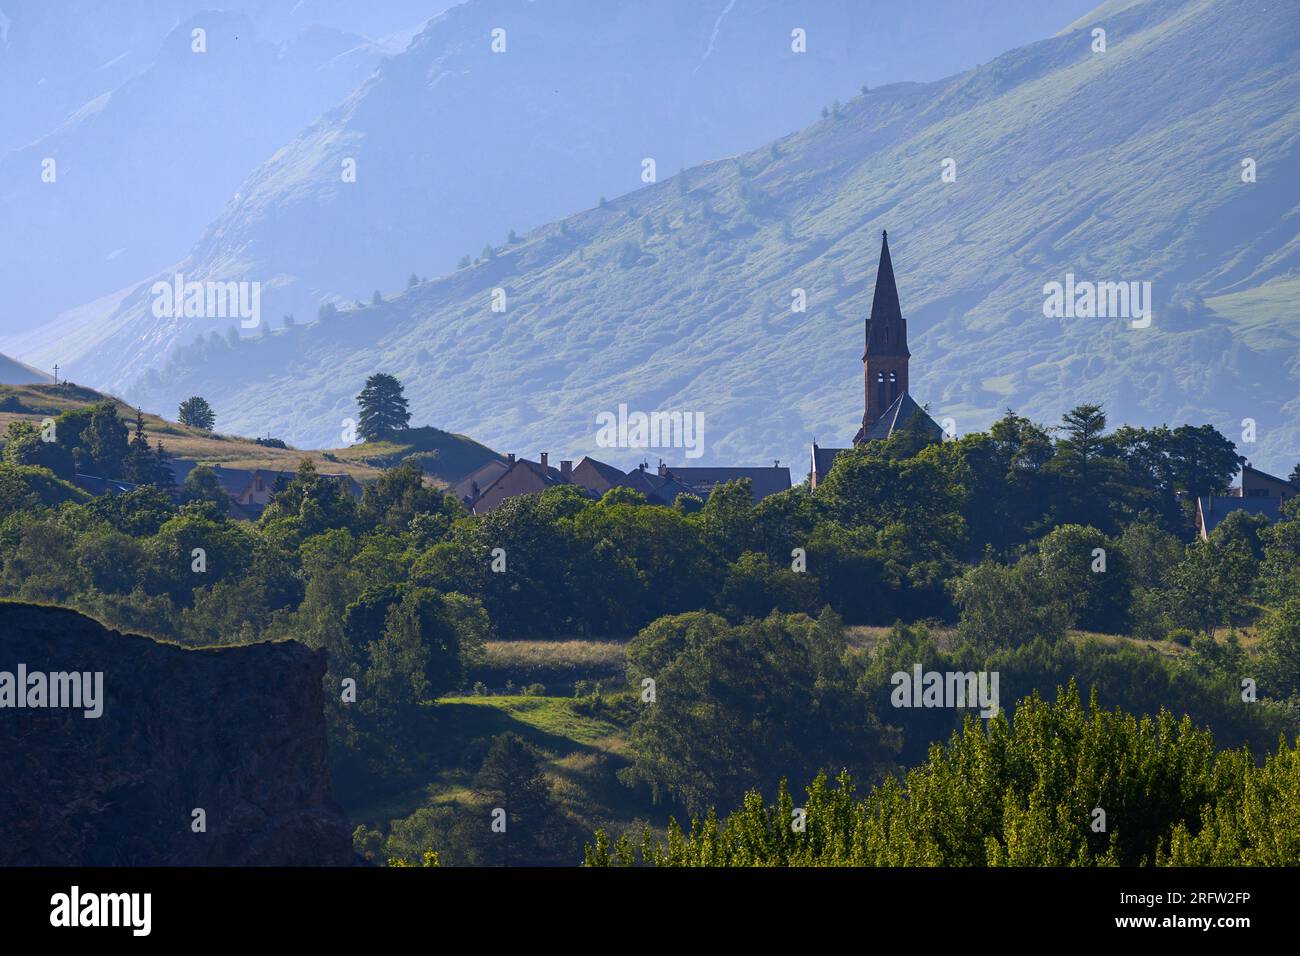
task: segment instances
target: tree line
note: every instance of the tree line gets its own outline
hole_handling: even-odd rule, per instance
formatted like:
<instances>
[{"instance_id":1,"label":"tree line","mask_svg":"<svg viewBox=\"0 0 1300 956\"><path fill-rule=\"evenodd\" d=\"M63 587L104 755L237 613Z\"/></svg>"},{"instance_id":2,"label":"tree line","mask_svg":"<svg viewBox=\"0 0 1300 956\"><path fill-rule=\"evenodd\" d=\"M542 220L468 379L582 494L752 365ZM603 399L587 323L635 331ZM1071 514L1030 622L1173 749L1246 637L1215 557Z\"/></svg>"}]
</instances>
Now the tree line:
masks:
<instances>
[{"instance_id":1,"label":"tree line","mask_svg":"<svg viewBox=\"0 0 1300 956\"><path fill-rule=\"evenodd\" d=\"M1190 522L1189 497L1226 487L1238 462L1231 443L1207 427L1106 430L1101 409L1085 405L1067 415L1056 432L1008 412L986 432L935 445L911 430L842 454L814 495L802 486L754 503L745 482L721 485L705 500L686 495L667 508L620 487L593 501L571 486L510 499L486 515L472 516L408 462L385 471L357 501L305 461L254 523L230 520L221 489L194 472L179 498L156 486L87 500L49 468L4 449L0 472L0 596L74 606L116 627L203 646L290 637L329 651L326 698L336 782L347 799L411 781L451 760L481 762L485 755L451 754L428 702L463 688L489 639L628 636L628 690L601 704L630 734L624 784L689 812L740 801L747 789L845 768L871 783L916 765L958 720L951 710L899 712L888 705L888 674L919 662L943 670L1002 669L1007 701L1078 678L1108 705L1154 714L1162 704L1191 715L1229 745L1264 749L1292 729L1300 679L1300 514L1291 502L1278 523L1234 515L1201 542ZM1174 659L1108 643L1064 640L1071 629L1117 632L1184 646ZM87 410L77 447L101 456L110 412ZM864 647L852 626L890 626L887 637ZM656 681L656 703L643 707L636 695L645 677ZM1256 704L1239 699L1243 676L1259 684ZM344 681L355 681L355 702L342 701Z\"/></svg>"}]
</instances>

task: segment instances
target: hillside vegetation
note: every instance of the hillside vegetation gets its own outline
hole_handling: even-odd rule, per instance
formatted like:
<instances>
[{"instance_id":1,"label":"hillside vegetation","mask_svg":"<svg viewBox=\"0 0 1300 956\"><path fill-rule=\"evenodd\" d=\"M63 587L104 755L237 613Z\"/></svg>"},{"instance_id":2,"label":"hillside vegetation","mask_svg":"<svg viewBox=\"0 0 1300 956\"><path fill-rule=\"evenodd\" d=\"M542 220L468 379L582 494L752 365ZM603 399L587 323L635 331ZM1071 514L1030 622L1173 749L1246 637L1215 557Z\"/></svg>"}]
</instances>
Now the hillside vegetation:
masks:
<instances>
[{"instance_id":1,"label":"hillside vegetation","mask_svg":"<svg viewBox=\"0 0 1300 956\"><path fill-rule=\"evenodd\" d=\"M380 470L361 461L329 457L334 453L319 450L283 449L260 445L251 439L185 426L152 413L143 413L147 434L154 443L161 439L170 458L196 461L240 469L266 469L293 472L304 458L311 460L319 472L346 473L361 482L379 476ZM37 423L66 411L85 408L107 400L117 406L122 421L133 421L137 410L120 399L88 388L67 384L39 384L26 386L0 385L0 439L7 431L10 423L19 420Z\"/></svg>"},{"instance_id":2,"label":"hillside vegetation","mask_svg":"<svg viewBox=\"0 0 1300 956\"><path fill-rule=\"evenodd\" d=\"M470 438L428 426L420 426L392 433L383 440L365 442L333 451L334 460L349 466L355 463L373 468L387 468L408 460L421 467L427 474L437 476L439 480L452 483L473 472L492 460L500 460L502 456Z\"/></svg>"},{"instance_id":3,"label":"hillside vegetation","mask_svg":"<svg viewBox=\"0 0 1300 956\"><path fill-rule=\"evenodd\" d=\"M293 472L304 458L310 460L319 473L345 473L359 481L374 480L384 469L408 460L419 466L432 483L443 486L453 483L499 455L471 439L430 427L417 427L395 433L389 440L359 443L334 450L271 447L243 437L186 426L150 413L142 414L150 440L163 442L169 457L240 469L263 469ZM12 421L29 421L38 425L43 419L106 401L115 404L122 421L132 421L137 411L122 400L85 387L65 384L0 385L0 441Z\"/></svg>"},{"instance_id":4,"label":"hillside vegetation","mask_svg":"<svg viewBox=\"0 0 1300 956\"><path fill-rule=\"evenodd\" d=\"M375 861L437 853L444 864L576 863L595 829L674 839L666 820L738 805L747 794L846 770L866 787L902 778L976 711L982 720L1074 681L1102 707L1154 718L1162 709L1213 734L1193 740L1197 754L1245 746L1259 756L1296 737L1300 678L1300 500L1288 501L1277 521L1236 511L1203 540L1188 526L1187 500L1226 485L1238 465L1233 443L1207 427L1108 430L1100 409L1082 405L1053 429L1007 414L988 431L934 444L916 428L841 454L815 494L799 486L754 502L747 481L720 484L705 501L683 495L670 509L622 487L594 500L563 484L473 516L407 464L385 470L357 499L304 466L254 521L235 521L211 498L179 502L155 487L93 498L71 492L21 455L41 443L21 428L0 461L0 598L77 607L116 627L199 647L291 639L326 651L325 701L337 798L350 812L358 850ZM1136 843L1087 841L1088 861L1130 861L1161 852L1210 853L1219 838L1175 804ZM978 700L900 701L898 677L978 674ZM1025 860L1008 834L946 802L941 822L976 850L1001 837L1008 861ZM1077 818L1051 820L1052 860L1079 855ZM1209 772L1246 773L1246 757L1230 755L1194 773L1197 788ZM496 840L486 823L495 807L509 807L511 840ZM84 425L81 447L98 454L102 409ZM1129 750L1117 723L1097 731L1118 753ZM1202 788L1231 814L1232 788ZM1186 845L1161 851L1181 822ZM923 831L910 862L929 860ZM1043 828L1034 812L1009 826ZM1135 806L1125 791L1109 809Z\"/></svg>"},{"instance_id":5,"label":"hillside vegetation","mask_svg":"<svg viewBox=\"0 0 1300 956\"><path fill-rule=\"evenodd\" d=\"M206 231L191 225L186 246L146 266L170 281L176 269L194 278L261 281L265 322L290 314L309 321L323 298L339 302L370 301L372 290L402 288L410 275L443 275L462 257L521 232L639 186L646 157L655 161L660 180L684 167L754 147L804 125L824 104L897 79L934 79L983 61L1014 45L1051 34L1087 8L1091 0L984 0L926 0L924 12L889 0L827 0L794 6L782 0L465 0L428 22L405 50L381 62L366 82L307 127L286 120L275 145L249 163L225 162L218 183L231 173L248 177L214 189L227 206L212 211ZM24 342L23 356L73 365L73 377L121 393L143 370L214 325L152 316L148 280L128 290L124 300L96 310L75 333ZM290 63L274 97L252 97L234 126L211 116L187 141L214 135L237 139L242 152L255 147L257 122L308 79L313 93L322 85L319 72ZM214 50L234 75L202 78L220 97L260 78L259 63L233 62ZM193 69L178 77L163 72L155 101L168 102L195 86ZM100 123L111 131L125 118L115 95ZM146 179L162 190L186 171L161 169ZM100 239L133 254L138 243L109 230ZM171 236L188 221L172 216L152 232ZM794 29L804 31L806 54L794 50ZM303 4L303 17L322 16L321 4ZM89 348L90 333L107 328L112 334ZM418 12L431 18L448 0L438 0ZM349 160L356 162L354 182L340 176ZM355 20L374 16L351 5L347 11Z\"/></svg>"},{"instance_id":6,"label":"hillside vegetation","mask_svg":"<svg viewBox=\"0 0 1300 956\"><path fill-rule=\"evenodd\" d=\"M1102 402L1112 421L1142 424L1207 419L1235 439L1246 417L1257 422L1257 441L1241 450L1259 466L1286 473L1300 444L1294 355L1300 342L1290 297L1300 257L1288 211L1300 200L1295 133L1300 123L1300 8L1255 0L1144 0L1106 13L1107 52L1093 53L1090 21L944 81L874 88L771 146L695 168L499 245L468 267L326 319L232 347L215 337L176 353L171 367L141 383L141 395L171 401L193 380L204 382L242 428L272 422L294 436L319 438L334 429L350 383L380 366L404 379L416 417L449 423L497 448L541 448L565 457L595 451L596 414L618 408L695 410L705 414L705 463L805 462L807 442L847 444L862 414L861 351L882 230L888 228L912 353L911 393L963 434L985 426L1007 408L1051 421L1080 401ZM1043 286L1069 273L1085 281L1152 282L1153 322L1143 330L1120 318L1045 319ZM1241 159L1256 160L1258 181L1243 183ZM796 288L807 293L807 312L791 311ZM614 449L609 457L628 466L639 453ZM955 160L956 181L942 181L944 158ZM506 312L492 312L494 289L505 291Z\"/></svg>"}]
</instances>

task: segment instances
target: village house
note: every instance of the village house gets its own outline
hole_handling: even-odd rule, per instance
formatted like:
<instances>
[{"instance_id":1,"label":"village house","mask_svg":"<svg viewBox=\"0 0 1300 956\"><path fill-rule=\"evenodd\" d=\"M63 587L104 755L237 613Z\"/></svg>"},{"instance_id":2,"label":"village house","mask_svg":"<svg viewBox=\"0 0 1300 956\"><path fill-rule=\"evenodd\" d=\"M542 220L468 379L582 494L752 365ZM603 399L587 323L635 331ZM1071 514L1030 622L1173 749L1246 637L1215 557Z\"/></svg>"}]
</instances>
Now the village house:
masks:
<instances>
[{"instance_id":1,"label":"village house","mask_svg":"<svg viewBox=\"0 0 1300 956\"><path fill-rule=\"evenodd\" d=\"M261 469L237 469L214 464L209 466L230 498L230 516L238 519L253 520L259 516L281 485L290 481L295 477L296 472ZM95 495L126 493L141 486L130 482L77 473L72 481L75 485ZM173 474L173 495L178 495L186 477L201 462L172 459L167 462ZM345 473L319 475L320 478L338 483L345 492L355 498L361 498L362 488L357 481Z\"/></svg>"},{"instance_id":2,"label":"village house","mask_svg":"<svg viewBox=\"0 0 1300 956\"><path fill-rule=\"evenodd\" d=\"M682 482L661 465L659 471L651 471L645 461L626 473L612 465L586 456L575 467L569 460L561 461L559 470L549 466L549 454L541 453L539 462L535 462L509 455L502 469L481 470L490 481L482 487L472 477L461 482L453 491L473 514L484 514L515 495L541 492L557 485L571 485L593 499L598 499L614 487L624 487L639 492L651 503L671 506L681 494L701 494L701 486ZM765 469L728 469L746 472ZM785 487L790 487L787 469Z\"/></svg>"},{"instance_id":3,"label":"village house","mask_svg":"<svg viewBox=\"0 0 1300 956\"><path fill-rule=\"evenodd\" d=\"M1272 522L1280 519L1282 502L1300 496L1300 487L1290 481L1256 469L1247 462L1243 462L1238 485L1230 489L1227 495L1198 496L1196 520L1200 537L1205 540L1227 516L1235 511L1262 515Z\"/></svg>"},{"instance_id":4,"label":"village house","mask_svg":"<svg viewBox=\"0 0 1300 956\"><path fill-rule=\"evenodd\" d=\"M691 492L704 499L708 498L715 486L727 482L749 479L752 499L755 504L767 496L787 490L791 487L790 469L775 461L771 467L690 467L668 466L661 461L658 467L658 474L662 477L673 479L686 487Z\"/></svg>"},{"instance_id":5,"label":"village house","mask_svg":"<svg viewBox=\"0 0 1300 956\"><path fill-rule=\"evenodd\" d=\"M228 468L218 463L208 465L237 508L231 511L238 517L256 517L270 502L279 487L294 479L296 472L264 469L244 469ZM345 473L321 473L320 478L338 483L343 490L354 498L360 498L362 493L361 484ZM169 460L177 488L183 485L185 478L200 462L181 460Z\"/></svg>"},{"instance_id":6,"label":"village house","mask_svg":"<svg viewBox=\"0 0 1300 956\"><path fill-rule=\"evenodd\" d=\"M447 492L467 506L478 499L484 490L509 469L514 462L514 456L510 455L506 460L492 459L450 487Z\"/></svg>"},{"instance_id":7,"label":"village house","mask_svg":"<svg viewBox=\"0 0 1300 956\"><path fill-rule=\"evenodd\" d=\"M538 462L518 458L512 453L507 456L506 468L473 495L460 499L475 514L483 514L495 508L509 498L524 494L540 493L550 487L571 484L572 462L567 460L561 462L560 470L550 466L548 453L542 452Z\"/></svg>"}]
</instances>

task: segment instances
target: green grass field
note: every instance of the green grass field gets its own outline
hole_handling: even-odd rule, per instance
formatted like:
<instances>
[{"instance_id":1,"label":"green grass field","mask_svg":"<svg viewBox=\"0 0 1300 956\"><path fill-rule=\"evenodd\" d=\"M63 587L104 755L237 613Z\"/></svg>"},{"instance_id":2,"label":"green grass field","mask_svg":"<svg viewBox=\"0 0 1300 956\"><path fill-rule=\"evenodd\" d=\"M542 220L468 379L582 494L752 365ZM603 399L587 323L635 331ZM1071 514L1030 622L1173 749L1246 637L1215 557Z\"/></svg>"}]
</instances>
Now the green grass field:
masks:
<instances>
[{"instance_id":1,"label":"green grass field","mask_svg":"<svg viewBox=\"0 0 1300 956\"><path fill-rule=\"evenodd\" d=\"M613 698L611 712L592 707L589 698L511 695L447 697L431 704L431 724L442 739L454 741L459 752L485 752L493 737L514 731L543 752L553 799L582 832L592 832L598 827L610 827L620 832L644 820L645 798L617 781L616 772L625 766L626 725L614 715L626 694ZM473 800L474 762L457 761L419 784L348 809L352 822L385 832L416 818L428 808L465 806Z\"/></svg>"}]
</instances>

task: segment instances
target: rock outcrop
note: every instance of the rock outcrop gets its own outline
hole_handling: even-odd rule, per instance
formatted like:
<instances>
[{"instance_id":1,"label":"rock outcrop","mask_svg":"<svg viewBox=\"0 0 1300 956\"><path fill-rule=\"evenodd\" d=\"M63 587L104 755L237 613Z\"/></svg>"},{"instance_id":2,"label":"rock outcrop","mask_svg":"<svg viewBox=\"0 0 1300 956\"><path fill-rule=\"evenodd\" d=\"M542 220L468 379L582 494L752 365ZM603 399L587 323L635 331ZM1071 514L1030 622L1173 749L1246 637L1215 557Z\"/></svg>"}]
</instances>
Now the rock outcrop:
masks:
<instances>
[{"instance_id":1,"label":"rock outcrop","mask_svg":"<svg viewBox=\"0 0 1300 956\"><path fill-rule=\"evenodd\" d=\"M0 865L344 865L353 862L348 822L331 797L323 706L324 654L291 642L193 650L111 630L73 610L0 602L0 768ZM62 672L103 673L102 715L87 718L85 707L16 707L13 695L20 664L29 675ZM37 701L29 687L25 703Z\"/></svg>"}]
</instances>

